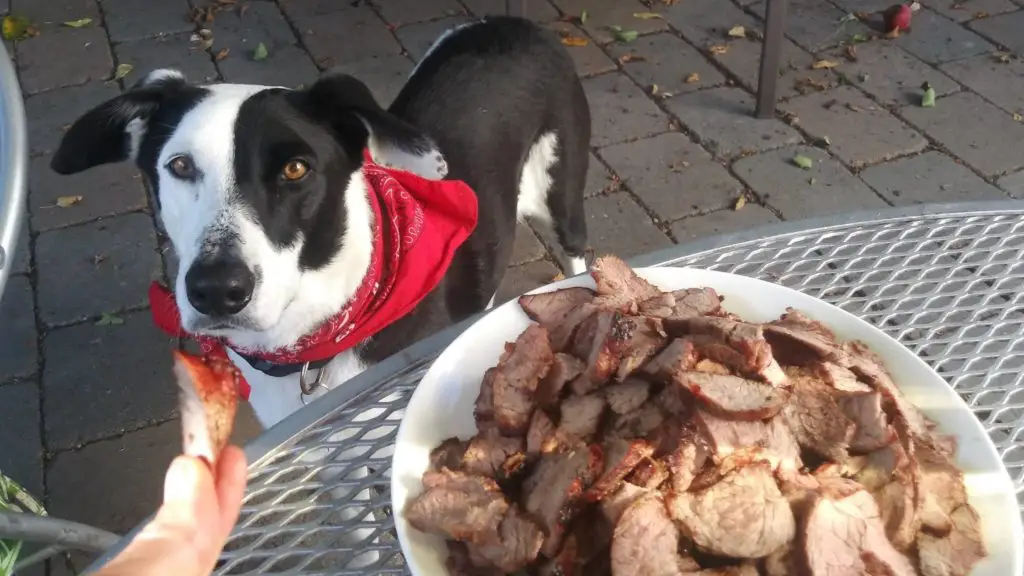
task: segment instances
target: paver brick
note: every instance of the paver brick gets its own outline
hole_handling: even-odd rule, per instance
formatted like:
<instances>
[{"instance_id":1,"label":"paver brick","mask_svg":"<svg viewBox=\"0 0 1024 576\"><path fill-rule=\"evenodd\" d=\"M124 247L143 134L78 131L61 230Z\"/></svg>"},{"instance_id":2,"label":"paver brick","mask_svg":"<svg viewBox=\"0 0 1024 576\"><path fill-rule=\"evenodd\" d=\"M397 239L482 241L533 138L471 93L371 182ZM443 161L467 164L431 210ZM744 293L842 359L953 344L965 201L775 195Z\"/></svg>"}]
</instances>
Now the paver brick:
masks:
<instances>
[{"instance_id":1,"label":"paver brick","mask_svg":"<svg viewBox=\"0 0 1024 576\"><path fill-rule=\"evenodd\" d=\"M785 34L803 48L813 53L836 46L857 34L867 34L871 31L861 21L844 19L849 13L831 4L817 0L791 0L787 6ZM763 17L765 12L766 1L762 0L749 8Z\"/></svg>"},{"instance_id":2,"label":"paver brick","mask_svg":"<svg viewBox=\"0 0 1024 576\"><path fill-rule=\"evenodd\" d=\"M913 32L901 35L896 41L904 49L928 63L936 64L974 56L986 53L994 49L993 45L978 35L949 20L930 11L922 9L913 16Z\"/></svg>"},{"instance_id":3,"label":"paver brick","mask_svg":"<svg viewBox=\"0 0 1024 576\"><path fill-rule=\"evenodd\" d=\"M948 156L938 151L932 151L914 157L901 159L864 169L859 175L865 182L892 204L898 206L934 202L957 202L1006 199L1006 195Z\"/></svg>"},{"instance_id":4,"label":"paver brick","mask_svg":"<svg viewBox=\"0 0 1024 576\"><path fill-rule=\"evenodd\" d=\"M235 10L218 13L213 25L214 41L212 49L216 55L228 49L227 56L217 62L217 66L226 82L292 87L311 84L318 77L319 71L306 53L300 48L294 34L275 3L257 1L249 3L250 7L243 15ZM258 61L254 59L254 54L261 42L267 50L267 58Z\"/></svg>"},{"instance_id":5,"label":"paver brick","mask_svg":"<svg viewBox=\"0 0 1024 576\"><path fill-rule=\"evenodd\" d=\"M830 139L830 150L848 165L859 166L922 150L927 146L927 140L888 111L867 98L853 87L844 86L832 91L822 92L795 98L784 105L784 109L799 118L799 126L815 139Z\"/></svg>"},{"instance_id":6,"label":"paver brick","mask_svg":"<svg viewBox=\"0 0 1024 576\"><path fill-rule=\"evenodd\" d=\"M17 43L15 50L21 88L24 93L29 94L110 78L113 71L113 63L106 35L102 28L94 27L78 29L64 27Z\"/></svg>"},{"instance_id":7,"label":"paver brick","mask_svg":"<svg viewBox=\"0 0 1024 576\"><path fill-rule=\"evenodd\" d=\"M121 94L119 88L111 83L99 82L91 82L81 86L69 87L34 95L26 98L25 107L28 120L29 145L32 155L56 151L67 127L88 110Z\"/></svg>"},{"instance_id":8,"label":"paver brick","mask_svg":"<svg viewBox=\"0 0 1024 576\"><path fill-rule=\"evenodd\" d=\"M495 306L502 304L524 293L552 282L560 270L547 260L540 260L518 266L512 266L508 268L495 297Z\"/></svg>"},{"instance_id":9,"label":"paver brick","mask_svg":"<svg viewBox=\"0 0 1024 576\"><path fill-rule=\"evenodd\" d=\"M826 89L834 86L837 81L836 75L828 69L812 69L815 58L787 38L783 38L777 93L778 99L784 99L813 90ZM738 39L727 43L728 49L725 53L712 55L713 59L733 74L748 91L757 93L760 71L760 58L763 42L747 39Z\"/></svg>"},{"instance_id":10,"label":"paver brick","mask_svg":"<svg viewBox=\"0 0 1024 576\"><path fill-rule=\"evenodd\" d=\"M872 26L876 25L880 31L882 27L882 15L876 13L884 10L894 4L891 0L832 0L832 3L836 5L847 13L862 13L871 14L869 21ZM951 1L949 0L938 0L941 1Z\"/></svg>"},{"instance_id":11,"label":"paver brick","mask_svg":"<svg viewBox=\"0 0 1024 576\"><path fill-rule=\"evenodd\" d=\"M582 77L587 77L612 71L617 68L615 62L598 46L588 40L585 46L569 46L567 50L574 62L578 75ZM561 38L573 37L587 39L585 33L572 23L561 21L556 21L545 24L548 28L552 30Z\"/></svg>"},{"instance_id":12,"label":"paver brick","mask_svg":"<svg viewBox=\"0 0 1024 576\"><path fill-rule=\"evenodd\" d=\"M399 26L406 24L422 22L443 17L449 17L464 14L466 10L455 0L376 0L375 3L384 19L392 25Z\"/></svg>"},{"instance_id":13,"label":"paver brick","mask_svg":"<svg viewBox=\"0 0 1024 576\"><path fill-rule=\"evenodd\" d=\"M33 229L39 232L94 220L98 218L141 209L146 206L146 198L141 175L132 163L121 163L104 165L70 176L59 175L50 169L50 156L41 156L31 160L29 185L30 189L29 201ZM56 203L61 196L81 196L82 200L77 204L64 208L57 207Z\"/></svg>"},{"instance_id":14,"label":"paver brick","mask_svg":"<svg viewBox=\"0 0 1024 576\"><path fill-rule=\"evenodd\" d=\"M672 244L669 238L656 227L645 212L624 191L604 196L593 197L585 201L589 244L596 254L614 254L626 258L646 253Z\"/></svg>"},{"instance_id":15,"label":"paver brick","mask_svg":"<svg viewBox=\"0 0 1024 576\"><path fill-rule=\"evenodd\" d=\"M30 270L31 252L29 228L27 214L22 223L16 245L13 247L14 255L14 259L11 270L11 274L27 274Z\"/></svg>"},{"instance_id":16,"label":"paver brick","mask_svg":"<svg viewBox=\"0 0 1024 576\"><path fill-rule=\"evenodd\" d=\"M29 0L14 0L13 5L13 12L28 19L43 34L62 26L64 22L88 18L92 19L91 26L101 26L100 12L96 0L49 0L45 1ZM0 2L0 13L6 8L7 2Z\"/></svg>"},{"instance_id":17,"label":"paver brick","mask_svg":"<svg viewBox=\"0 0 1024 576\"><path fill-rule=\"evenodd\" d=\"M172 371L171 360L176 341L161 332L153 325L149 311L141 311L120 316L124 323L118 325L96 326L93 322L50 331L43 340L43 354L46 359L42 377L47 448L51 451L63 450L172 418L177 410L177 390Z\"/></svg>"},{"instance_id":18,"label":"paver brick","mask_svg":"<svg viewBox=\"0 0 1024 576\"><path fill-rule=\"evenodd\" d=\"M672 224L671 230L678 243L683 244L719 235L747 231L759 227L777 223L779 219L769 210L756 204L748 204L740 210L734 210L728 209L683 219Z\"/></svg>"},{"instance_id":19,"label":"paver brick","mask_svg":"<svg viewBox=\"0 0 1024 576\"><path fill-rule=\"evenodd\" d=\"M847 80L866 92L883 104L903 105L920 103L923 92L921 86L927 81L939 97L959 91L959 85L944 74L907 53L893 41L874 41L856 45L856 61L851 62L841 50L826 55L830 59L840 63L836 70L845 76Z\"/></svg>"},{"instance_id":20,"label":"paver brick","mask_svg":"<svg viewBox=\"0 0 1024 576\"><path fill-rule=\"evenodd\" d=\"M1014 171L1024 166L1024 156L1020 152L1020 142L1024 142L1024 125L1014 121L1010 115L972 93L964 92L940 99L935 108L908 107L901 110L901 115L914 125L939 142L956 156L987 176L994 176Z\"/></svg>"},{"instance_id":21,"label":"paver brick","mask_svg":"<svg viewBox=\"0 0 1024 576\"><path fill-rule=\"evenodd\" d=\"M1019 199L1024 198L1024 171L1014 173L1004 176L997 181L998 186L1008 193L1011 197Z\"/></svg>"},{"instance_id":22,"label":"paver brick","mask_svg":"<svg viewBox=\"0 0 1024 576\"><path fill-rule=\"evenodd\" d=\"M1011 113L1024 111L1024 60L1014 60L1008 63L1001 63L990 55L986 55L975 58L957 61L940 66L941 70L997 106Z\"/></svg>"},{"instance_id":23,"label":"paver brick","mask_svg":"<svg viewBox=\"0 0 1024 576\"><path fill-rule=\"evenodd\" d=\"M665 19L689 42L701 49L706 49L713 45L730 44L737 41L728 36L728 31L734 26L742 26L750 30L759 30L763 28L763 23L738 8L730 2L721 2L717 0L688 0L676 2L664 9Z\"/></svg>"},{"instance_id":24,"label":"paver brick","mask_svg":"<svg viewBox=\"0 0 1024 576\"><path fill-rule=\"evenodd\" d=\"M295 20L295 24L300 33L303 43L319 67L325 69L357 62L389 54L398 55L401 51L401 47L386 26L369 7L361 6L347 11L328 14L309 19Z\"/></svg>"},{"instance_id":25,"label":"paver brick","mask_svg":"<svg viewBox=\"0 0 1024 576\"><path fill-rule=\"evenodd\" d=\"M623 75L615 73L602 75L584 80L583 84L590 109L592 124L592 133L591 144L595 146L603 146L628 140L652 135L669 129L669 119L647 96L644 92Z\"/></svg>"},{"instance_id":26,"label":"paver brick","mask_svg":"<svg viewBox=\"0 0 1024 576\"><path fill-rule=\"evenodd\" d=\"M628 44L612 44L609 49L614 57L621 58L629 55L636 56L624 64L622 69L638 84L645 87L657 86L660 93L676 95L725 84L725 77L705 58L695 49L670 32L641 37ZM693 74L697 75L695 81L687 81Z\"/></svg>"},{"instance_id":27,"label":"paver brick","mask_svg":"<svg viewBox=\"0 0 1024 576\"><path fill-rule=\"evenodd\" d=\"M648 7L636 0L604 0L597 6L592 0L553 0L555 5L565 14L579 17L585 10L588 15L582 26L597 43L606 44L615 41L616 34L611 27L618 26L625 30L637 31L640 35L668 30L666 20L659 18L640 19L633 16L639 12L647 12L662 13L664 7L659 3L654 3Z\"/></svg>"},{"instance_id":28,"label":"paver brick","mask_svg":"<svg viewBox=\"0 0 1024 576\"><path fill-rule=\"evenodd\" d=\"M0 453L0 471L20 484L33 495L40 498L44 497L43 470L43 448L41 437L39 392L36 382L21 382L0 386L0 405L3 409L3 426L0 426L0 446L4 446Z\"/></svg>"},{"instance_id":29,"label":"paver brick","mask_svg":"<svg viewBox=\"0 0 1024 576\"><path fill-rule=\"evenodd\" d=\"M117 44L113 47L118 62L132 65L134 69L126 75L124 80L125 86L132 86L153 70L165 68L173 68L182 72L192 83L210 83L217 80L217 71L208 52L197 48L197 44L190 41L190 33L161 36Z\"/></svg>"},{"instance_id":30,"label":"paver brick","mask_svg":"<svg viewBox=\"0 0 1024 576\"><path fill-rule=\"evenodd\" d=\"M584 192L584 197L589 197L619 191L621 184L620 180L607 169L603 163L591 153L589 161Z\"/></svg>"},{"instance_id":31,"label":"paver brick","mask_svg":"<svg viewBox=\"0 0 1024 576\"><path fill-rule=\"evenodd\" d=\"M123 535L155 511L162 499L163 481L169 463L181 450L180 422L172 421L157 426L130 433L121 437L95 443L75 451L58 454L49 465L46 473L51 515L96 526Z\"/></svg>"},{"instance_id":32,"label":"paver brick","mask_svg":"<svg viewBox=\"0 0 1024 576\"><path fill-rule=\"evenodd\" d=\"M547 0L529 0L526 4L526 8L525 17L536 22L550 22L558 19L560 15L557 9ZM472 13L477 16L490 15L502 15L506 14L506 0L465 0L463 2Z\"/></svg>"},{"instance_id":33,"label":"paver brick","mask_svg":"<svg viewBox=\"0 0 1024 576\"><path fill-rule=\"evenodd\" d=\"M786 220L790 220L870 209L885 208L886 204L865 184L850 173L848 169L821 149L807 146L796 146L772 151L738 160L733 166L735 173L770 206L778 210ZM795 165L791 159L798 154L809 158L814 162L811 170L805 170Z\"/></svg>"},{"instance_id":34,"label":"paver brick","mask_svg":"<svg viewBox=\"0 0 1024 576\"><path fill-rule=\"evenodd\" d=\"M405 84L413 68L413 64L408 57L400 54L389 54L336 67L336 71L348 74L360 80L369 88L380 105L386 108L394 99Z\"/></svg>"},{"instance_id":35,"label":"paver brick","mask_svg":"<svg viewBox=\"0 0 1024 576\"><path fill-rule=\"evenodd\" d=\"M190 6L186 0L165 0L141 2L137 0L102 0L106 26L112 42L116 43L156 36L162 34L171 34L191 31L195 27L189 20Z\"/></svg>"},{"instance_id":36,"label":"paver brick","mask_svg":"<svg viewBox=\"0 0 1024 576\"><path fill-rule=\"evenodd\" d=\"M543 245L535 233L529 226L519 223L516 228L512 257L510 263L514 266L540 259L545 255L546 251Z\"/></svg>"},{"instance_id":37,"label":"paver brick","mask_svg":"<svg viewBox=\"0 0 1024 576\"><path fill-rule=\"evenodd\" d=\"M278 5L288 18L295 22L301 20L308 21L318 17L346 11L364 9L363 4L346 1L330 0L278 0Z\"/></svg>"},{"instance_id":38,"label":"paver brick","mask_svg":"<svg viewBox=\"0 0 1024 576\"><path fill-rule=\"evenodd\" d=\"M1024 27L1024 10L1019 10L1015 12L975 20L970 23L970 28L1000 45L1020 55L1024 55L1024 35L1022 31Z\"/></svg>"},{"instance_id":39,"label":"paver brick","mask_svg":"<svg viewBox=\"0 0 1024 576\"><path fill-rule=\"evenodd\" d=\"M948 18L960 22L964 22L981 18L986 18L991 15L1001 14L1017 10L1018 6L1009 0L973 0L964 3L948 0L923 0L921 4Z\"/></svg>"},{"instance_id":40,"label":"paver brick","mask_svg":"<svg viewBox=\"0 0 1024 576\"><path fill-rule=\"evenodd\" d=\"M409 25L398 29L395 33L399 41L415 61L420 61L434 44L438 40L447 32L463 24L470 22L470 18L463 16L457 16L429 22Z\"/></svg>"},{"instance_id":41,"label":"paver brick","mask_svg":"<svg viewBox=\"0 0 1024 576\"><path fill-rule=\"evenodd\" d=\"M35 310L31 285L26 276L13 276L8 279L0 304L0 345L0 385L12 378L31 376L36 373L38 358L37 334L35 322Z\"/></svg>"},{"instance_id":42,"label":"paver brick","mask_svg":"<svg viewBox=\"0 0 1024 576\"><path fill-rule=\"evenodd\" d=\"M802 138L794 129L777 119L756 119L753 115L755 106L753 97L738 88L723 87L692 93L667 100L666 105L670 112L677 116L686 128L696 135L702 145L716 157L725 158L761 150L766 150L800 142Z\"/></svg>"},{"instance_id":43,"label":"paver brick","mask_svg":"<svg viewBox=\"0 0 1024 576\"><path fill-rule=\"evenodd\" d=\"M735 202L744 187L731 176L721 164L683 134L668 133L659 136L604 148L599 152L623 182L640 200L663 219L670 221L701 212L706 212L726 207Z\"/></svg>"},{"instance_id":44,"label":"paver brick","mask_svg":"<svg viewBox=\"0 0 1024 576\"><path fill-rule=\"evenodd\" d=\"M36 241L36 266L38 273L38 304L42 321L49 325L64 324L135 306L140 306L146 303L149 282L160 277L161 273L152 221L148 215L136 213L103 220L97 222L40 234ZM69 297L68 290L72 285L75 297Z\"/></svg>"}]
</instances>

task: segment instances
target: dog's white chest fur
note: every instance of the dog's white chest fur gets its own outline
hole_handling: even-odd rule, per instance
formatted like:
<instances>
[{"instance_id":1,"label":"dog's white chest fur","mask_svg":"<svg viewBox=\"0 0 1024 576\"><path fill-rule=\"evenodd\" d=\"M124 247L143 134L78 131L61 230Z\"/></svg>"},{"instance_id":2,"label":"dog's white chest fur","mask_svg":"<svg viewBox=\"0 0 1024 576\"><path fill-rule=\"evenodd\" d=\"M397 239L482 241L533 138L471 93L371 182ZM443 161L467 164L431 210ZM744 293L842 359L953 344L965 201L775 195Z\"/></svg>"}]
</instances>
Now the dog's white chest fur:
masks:
<instances>
[{"instance_id":1,"label":"dog's white chest fur","mask_svg":"<svg viewBox=\"0 0 1024 576\"><path fill-rule=\"evenodd\" d=\"M254 368L229 349L228 353L231 360L241 371L251 388L249 400L257 417L264 429L271 427L290 415L296 412L306 404L324 395L328 391L361 373L367 367L353 350L342 352L326 365L327 374L323 383L311 395L303 397L301 390L298 373L283 377L272 377ZM316 370L311 370L307 376L311 381L316 375Z\"/></svg>"}]
</instances>

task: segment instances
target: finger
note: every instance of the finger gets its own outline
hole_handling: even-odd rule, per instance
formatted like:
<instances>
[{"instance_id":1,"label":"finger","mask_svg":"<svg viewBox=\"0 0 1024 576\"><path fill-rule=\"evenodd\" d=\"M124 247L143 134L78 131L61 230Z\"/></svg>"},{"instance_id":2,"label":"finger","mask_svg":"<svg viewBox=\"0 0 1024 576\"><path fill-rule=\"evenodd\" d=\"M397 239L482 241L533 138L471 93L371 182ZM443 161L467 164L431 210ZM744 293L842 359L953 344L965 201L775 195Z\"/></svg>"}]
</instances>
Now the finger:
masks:
<instances>
[{"instance_id":1,"label":"finger","mask_svg":"<svg viewBox=\"0 0 1024 576\"><path fill-rule=\"evenodd\" d=\"M217 507L217 495L212 474L207 465L202 461L194 457L178 456L171 464L165 477L164 492L164 501L157 515L157 521L184 527L194 528L201 532L203 526L209 524Z\"/></svg>"},{"instance_id":2,"label":"finger","mask_svg":"<svg viewBox=\"0 0 1024 576\"><path fill-rule=\"evenodd\" d=\"M226 540L238 518L245 490L247 477L247 466L245 454L240 448L228 445L219 455L217 466L216 491L219 504L219 519L222 537Z\"/></svg>"}]
</instances>

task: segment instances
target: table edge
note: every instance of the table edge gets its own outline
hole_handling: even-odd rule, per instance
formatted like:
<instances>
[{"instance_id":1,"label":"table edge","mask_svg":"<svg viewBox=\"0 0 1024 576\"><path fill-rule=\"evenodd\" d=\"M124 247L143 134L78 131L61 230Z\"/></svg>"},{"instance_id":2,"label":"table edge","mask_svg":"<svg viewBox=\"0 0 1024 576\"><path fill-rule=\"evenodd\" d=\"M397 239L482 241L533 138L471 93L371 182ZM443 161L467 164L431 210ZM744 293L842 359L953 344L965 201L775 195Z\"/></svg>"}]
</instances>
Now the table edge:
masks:
<instances>
[{"instance_id":1,"label":"table edge","mask_svg":"<svg viewBox=\"0 0 1024 576\"><path fill-rule=\"evenodd\" d=\"M3 294L6 283L15 262L14 256L23 219L26 213L27 190L28 150L27 123L20 86L11 55L7 51L7 47L0 42L0 179L0 254L0 299Z\"/></svg>"}]
</instances>

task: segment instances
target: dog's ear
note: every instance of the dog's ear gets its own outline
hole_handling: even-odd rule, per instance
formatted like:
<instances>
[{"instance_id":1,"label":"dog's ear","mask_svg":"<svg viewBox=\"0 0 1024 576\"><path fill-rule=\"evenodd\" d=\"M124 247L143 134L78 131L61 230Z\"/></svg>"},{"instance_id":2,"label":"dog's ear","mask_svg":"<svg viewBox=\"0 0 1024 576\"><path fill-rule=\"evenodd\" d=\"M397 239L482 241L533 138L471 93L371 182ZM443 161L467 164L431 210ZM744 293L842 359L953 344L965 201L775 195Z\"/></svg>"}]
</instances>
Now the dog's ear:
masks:
<instances>
[{"instance_id":1,"label":"dog's ear","mask_svg":"<svg viewBox=\"0 0 1024 576\"><path fill-rule=\"evenodd\" d=\"M375 162L385 166L408 171L429 179L440 179L446 176L448 169L443 155L434 141L420 130L383 109L376 101L368 88L354 77L340 73L325 73L308 91L308 100L314 115L328 121L334 129L338 139L349 154L356 158L361 158L363 149L368 147Z\"/></svg>"},{"instance_id":2,"label":"dog's ear","mask_svg":"<svg viewBox=\"0 0 1024 576\"><path fill-rule=\"evenodd\" d=\"M67 131L51 161L51 168L59 174L74 174L99 165L135 159L148 119L170 98L188 87L184 76L176 70L161 69L153 71L137 83L127 92L103 103L84 114Z\"/></svg>"}]
</instances>

